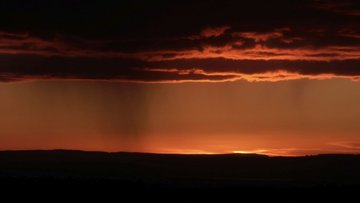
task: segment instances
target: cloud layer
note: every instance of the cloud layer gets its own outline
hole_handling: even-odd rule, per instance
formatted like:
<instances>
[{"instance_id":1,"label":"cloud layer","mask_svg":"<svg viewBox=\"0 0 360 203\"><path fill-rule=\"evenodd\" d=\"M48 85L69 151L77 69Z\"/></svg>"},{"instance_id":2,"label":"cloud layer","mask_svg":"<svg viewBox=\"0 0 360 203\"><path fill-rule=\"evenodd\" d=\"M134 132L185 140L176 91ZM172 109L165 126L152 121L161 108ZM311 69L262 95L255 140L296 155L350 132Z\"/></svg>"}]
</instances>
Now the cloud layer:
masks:
<instances>
[{"instance_id":1,"label":"cloud layer","mask_svg":"<svg viewBox=\"0 0 360 203\"><path fill-rule=\"evenodd\" d=\"M334 1L304 0L293 2L283 0L269 1L256 0L250 1L181 1L161 2L105 1L94 3L83 1L52 1L38 0L31 3L21 3L14 1L1 1L0 6L0 81L5 82L38 79L77 79L110 80L136 82L232 81L243 79L251 81L273 81L297 79L301 78L322 79L339 77L358 80L360 75L360 6L357 1Z\"/></svg>"}]
</instances>

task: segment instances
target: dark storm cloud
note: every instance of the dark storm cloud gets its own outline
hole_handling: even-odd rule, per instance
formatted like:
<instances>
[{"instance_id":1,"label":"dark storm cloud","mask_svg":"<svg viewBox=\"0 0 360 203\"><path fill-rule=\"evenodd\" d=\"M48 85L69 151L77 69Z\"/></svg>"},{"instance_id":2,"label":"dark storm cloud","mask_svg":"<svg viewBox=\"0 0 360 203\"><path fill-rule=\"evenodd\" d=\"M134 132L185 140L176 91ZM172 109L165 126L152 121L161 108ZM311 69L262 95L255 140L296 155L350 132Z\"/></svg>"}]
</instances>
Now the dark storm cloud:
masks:
<instances>
[{"instance_id":1,"label":"dark storm cloud","mask_svg":"<svg viewBox=\"0 0 360 203\"><path fill-rule=\"evenodd\" d=\"M326 74L335 77L349 77L355 79L359 77L360 43L360 21L358 13L360 6L357 1L337 1L305 0L293 1L283 0L267 1L263 0L241 1L117 1L82 1L78 0L48 1L43 0L31 1L9 1L0 1L0 81L11 81L40 78L83 79L160 82L198 80L205 81L223 81L249 78L245 75L264 74L256 77L272 80L270 72L290 73L282 79L293 79Z\"/></svg>"},{"instance_id":2,"label":"dark storm cloud","mask_svg":"<svg viewBox=\"0 0 360 203\"><path fill-rule=\"evenodd\" d=\"M337 13L345 15L356 16L360 16L360 2L358 1L352 0L354 1L334 0L330 0L326 1L322 0L318 0L314 1L314 7L328 11Z\"/></svg>"},{"instance_id":3,"label":"dark storm cloud","mask_svg":"<svg viewBox=\"0 0 360 203\"><path fill-rule=\"evenodd\" d=\"M340 77L347 77L357 80L357 75L360 75L360 60L355 60L333 61L334 62L315 61L263 60L233 60L220 58L212 59L182 59L167 61L146 62L138 60L112 59L69 57L49 57L18 55L0 55L0 61L1 65L0 70L1 74L0 81L7 82L23 80L42 79L82 79L105 80L145 82L164 82L187 81L228 81L240 79L255 80L282 80L312 77L318 75L332 75ZM294 73L298 75L286 75L289 73Z\"/></svg>"},{"instance_id":4,"label":"dark storm cloud","mask_svg":"<svg viewBox=\"0 0 360 203\"><path fill-rule=\"evenodd\" d=\"M278 60L272 60L268 61L264 60L239 60L217 59L192 59L190 60L178 60L163 62L156 63L156 67L169 67L177 69L182 70L188 69L188 67L198 68L204 70L209 73L214 73L218 72L229 73L257 74L265 72L275 72L281 70L298 73L306 75L329 74L340 75L345 76L360 75L360 60L347 60L327 62L321 61L300 61Z\"/></svg>"},{"instance_id":5,"label":"dark storm cloud","mask_svg":"<svg viewBox=\"0 0 360 203\"><path fill-rule=\"evenodd\" d=\"M47 57L19 55L0 55L0 61L1 65L0 70L1 76L0 81L7 82L23 80L42 79L82 79L105 80L131 81L140 82L162 82L197 80L210 80L219 81L229 79L235 77L230 75L218 75L210 76L203 74L190 72L182 74L177 71L159 71L148 69L147 68L157 64L147 63L137 60L113 59L90 58L72 57Z\"/></svg>"}]
</instances>

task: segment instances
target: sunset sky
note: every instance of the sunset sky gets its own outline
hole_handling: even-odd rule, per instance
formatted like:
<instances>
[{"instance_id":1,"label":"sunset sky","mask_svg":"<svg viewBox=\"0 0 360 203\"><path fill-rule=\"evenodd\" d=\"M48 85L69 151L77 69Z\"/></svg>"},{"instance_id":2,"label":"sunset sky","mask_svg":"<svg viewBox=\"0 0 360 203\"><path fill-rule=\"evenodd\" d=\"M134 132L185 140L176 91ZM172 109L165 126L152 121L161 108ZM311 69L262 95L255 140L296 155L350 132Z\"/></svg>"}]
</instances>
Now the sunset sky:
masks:
<instances>
[{"instance_id":1,"label":"sunset sky","mask_svg":"<svg viewBox=\"0 0 360 203\"><path fill-rule=\"evenodd\" d=\"M76 0L50 1L45 0L23 1L5 0L0 3L0 150L41 149L66 149L108 151L124 151L166 153L254 153L289 156L328 153L360 153L360 2L355 0L302 0L190 1L185 0L179 1L118 1L114 0L93 2Z\"/></svg>"}]
</instances>

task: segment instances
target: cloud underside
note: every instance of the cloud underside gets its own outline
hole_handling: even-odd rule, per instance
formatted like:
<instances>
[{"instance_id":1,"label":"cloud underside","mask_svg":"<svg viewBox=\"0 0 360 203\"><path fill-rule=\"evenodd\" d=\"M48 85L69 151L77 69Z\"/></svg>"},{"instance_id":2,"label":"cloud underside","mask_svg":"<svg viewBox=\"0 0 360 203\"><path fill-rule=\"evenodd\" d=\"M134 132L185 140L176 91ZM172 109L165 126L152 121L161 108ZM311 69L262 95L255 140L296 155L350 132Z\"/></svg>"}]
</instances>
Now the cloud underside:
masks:
<instances>
[{"instance_id":1,"label":"cloud underside","mask_svg":"<svg viewBox=\"0 0 360 203\"><path fill-rule=\"evenodd\" d=\"M327 62L325 61L300 61L278 60L236 60L220 58L204 59L180 59L164 61L155 61L145 62L140 60L128 59L79 58L57 57L51 57L8 55L0 55L1 70L0 75L0 81L7 82L40 79L70 79L106 80L124 82L146 82L150 83L198 81L209 82L236 81L236 80L259 81L277 81L299 79L305 78L312 79L347 78L354 80L358 80L360 75L360 60L347 60Z\"/></svg>"},{"instance_id":2,"label":"cloud underside","mask_svg":"<svg viewBox=\"0 0 360 203\"><path fill-rule=\"evenodd\" d=\"M103 80L129 82L184 82L188 81L201 82L217 82L241 80L254 81L277 81L307 78L312 79L347 78L357 81L360 77L360 11L359 3L355 1L340 1L304 0L293 2L278 0L270 2L258 0L237 2L209 1L205 4L200 2L175 1L171 3L164 3L155 6L146 2L135 4L130 1L119 2L110 0L106 3L76 3L69 7L65 1L49 4L42 0L38 0L36 4L27 4L20 7L10 1L0 7L0 18L5 20L0 21L0 81L7 82L41 79Z\"/></svg>"}]
</instances>

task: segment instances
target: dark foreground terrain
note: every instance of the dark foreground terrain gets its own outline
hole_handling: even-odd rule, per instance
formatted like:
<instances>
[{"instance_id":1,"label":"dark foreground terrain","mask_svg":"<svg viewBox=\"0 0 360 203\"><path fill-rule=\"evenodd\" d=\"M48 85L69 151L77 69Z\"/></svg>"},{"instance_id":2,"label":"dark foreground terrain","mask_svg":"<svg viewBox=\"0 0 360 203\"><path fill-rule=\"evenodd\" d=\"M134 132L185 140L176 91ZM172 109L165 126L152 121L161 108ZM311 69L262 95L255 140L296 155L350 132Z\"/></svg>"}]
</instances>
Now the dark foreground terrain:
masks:
<instances>
[{"instance_id":1,"label":"dark foreground terrain","mask_svg":"<svg viewBox=\"0 0 360 203\"><path fill-rule=\"evenodd\" d=\"M262 198L266 199L272 195L280 195L276 198L292 198L290 202L299 201L307 201L308 194L316 195L321 199L336 195L342 199L360 191L360 155L323 155L299 157L270 157L262 155L244 155L236 154L214 155L174 155L131 153L109 153L56 150L52 151L0 151L0 176L1 186L10 191L26 191L35 190L41 193L45 191L52 193L69 194L67 193L82 194L87 197L94 194L107 193L108 195L115 194L119 197L136 193L135 198L149 198L153 195L170 196L169 203L180 199L190 203L193 199L185 195L192 194L198 195L197 203L205 199L214 200L215 196L222 200L231 195L241 199L246 197L255 199Z\"/></svg>"}]
</instances>

